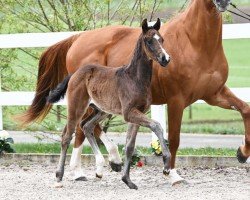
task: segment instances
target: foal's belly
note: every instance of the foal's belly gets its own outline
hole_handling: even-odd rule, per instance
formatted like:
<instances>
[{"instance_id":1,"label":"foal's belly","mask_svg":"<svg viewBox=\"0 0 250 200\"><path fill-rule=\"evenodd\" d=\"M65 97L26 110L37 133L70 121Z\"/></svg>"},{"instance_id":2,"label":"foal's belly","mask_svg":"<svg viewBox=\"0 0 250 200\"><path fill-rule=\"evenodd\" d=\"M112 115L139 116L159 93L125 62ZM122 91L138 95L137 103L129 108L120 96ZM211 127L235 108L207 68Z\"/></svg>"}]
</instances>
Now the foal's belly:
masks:
<instances>
[{"instance_id":1,"label":"foal's belly","mask_svg":"<svg viewBox=\"0 0 250 200\"><path fill-rule=\"evenodd\" d=\"M118 96L112 95L109 96L111 97L107 97L101 98L102 97L97 97L93 94L90 95L91 101L91 103L94 103L98 108L107 113L112 114L118 115L122 115L122 109Z\"/></svg>"}]
</instances>

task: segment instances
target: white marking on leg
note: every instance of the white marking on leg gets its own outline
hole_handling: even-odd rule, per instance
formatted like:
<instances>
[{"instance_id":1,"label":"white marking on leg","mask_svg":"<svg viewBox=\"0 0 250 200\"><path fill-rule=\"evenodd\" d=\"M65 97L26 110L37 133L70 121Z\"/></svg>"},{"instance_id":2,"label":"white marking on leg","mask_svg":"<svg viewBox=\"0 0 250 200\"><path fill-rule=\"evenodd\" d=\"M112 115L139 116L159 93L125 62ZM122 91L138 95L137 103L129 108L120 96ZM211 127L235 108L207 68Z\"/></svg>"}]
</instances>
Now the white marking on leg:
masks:
<instances>
[{"instance_id":1,"label":"white marking on leg","mask_svg":"<svg viewBox=\"0 0 250 200\"><path fill-rule=\"evenodd\" d=\"M250 157L248 157L248 159L246 161L247 164L250 164Z\"/></svg>"},{"instance_id":2,"label":"white marking on leg","mask_svg":"<svg viewBox=\"0 0 250 200\"><path fill-rule=\"evenodd\" d=\"M105 160L102 154L101 153L100 151L96 156L95 154L96 162L96 172L97 176L101 178L103 175L103 171L105 163Z\"/></svg>"},{"instance_id":3,"label":"white marking on leg","mask_svg":"<svg viewBox=\"0 0 250 200\"><path fill-rule=\"evenodd\" d=\"M122 162L122 161L120 157L117 145L112 142L106 135L103 131L100 136L101 141L103 142L109 154L109 161L114 163L117 164L121 164Z\"/></svg>"},{"instance_id":4,"label":"white marking on leg","mask_svg":"<svg viewBox=\"0 0 250 200\"><path fill-rule=\"evenodd\" d=\"M176 169L171 169L168 178L169 176L170 183L173 185L176 183L180 182L184 180L177 172Z\"/></svg>"},{"instance_id":5,"label":"white marking on leg","mask_svg":"<svg viewBox=\"0 0 250 200\"><path fill-rule=\"evenodd\" d=\"M81 177L85 177L85 175L82 170L81 167L81 155L83 147L83 143L77 148L73 148L73 149L70 162L70 168L72 171L72 176L74 180L75 180Z\"/></svg>"}]
</instances>

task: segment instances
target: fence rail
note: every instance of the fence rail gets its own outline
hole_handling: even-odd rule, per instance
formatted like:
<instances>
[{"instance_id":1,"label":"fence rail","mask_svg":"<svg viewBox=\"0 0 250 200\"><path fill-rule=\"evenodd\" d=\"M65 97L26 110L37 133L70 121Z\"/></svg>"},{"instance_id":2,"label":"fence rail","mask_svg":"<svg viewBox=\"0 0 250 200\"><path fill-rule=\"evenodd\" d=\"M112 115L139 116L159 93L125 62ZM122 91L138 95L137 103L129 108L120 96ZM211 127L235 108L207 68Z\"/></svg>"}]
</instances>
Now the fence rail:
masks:
<instances>
[{"instance_id":1,"label":"fence rail","mask_svg":"<svg viewBox=\"0 0 250 200\"><path fill-rule=\"evenodd\" d=\"M60 41L80 32L55 32L51 33L33 33L11 34L0 34L0 49L11 48L29 48L46 47L50 46L59 41ZM0 92L0 130L3 129L2 116L2 106L11 106L26 105L30 105L34 96L34 92ZM231 24L223 25L223 39L243 39L250 38L250 22L245 24ZM159 118L159 112L161 115L165 115L165 106L154 106L150 109L152 109L152 118L158 120L166 128L165 122L165 118L160 116ZM238 97L247 102L250 102L250 88L232 88L232 90ZM66 101L62 101L57 104L62 105L66 105ZM198 101L195 103L205 103L202 101ZM1 78L0 80L0 87L1 85Z\"/></svg>"}]
</instances>

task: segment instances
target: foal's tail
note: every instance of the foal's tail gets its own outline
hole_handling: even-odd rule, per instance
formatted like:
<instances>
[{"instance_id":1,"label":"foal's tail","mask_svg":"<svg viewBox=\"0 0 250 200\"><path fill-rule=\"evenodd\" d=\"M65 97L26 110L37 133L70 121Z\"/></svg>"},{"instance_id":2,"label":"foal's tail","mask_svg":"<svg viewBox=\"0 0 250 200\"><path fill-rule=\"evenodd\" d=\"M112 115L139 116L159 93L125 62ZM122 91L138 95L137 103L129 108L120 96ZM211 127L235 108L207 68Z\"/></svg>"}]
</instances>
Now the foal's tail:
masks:
<instances>
[{"instance_id":1,"label":"foal's tail","mask_svg":"<svg viewBox=\"0 0 250 200\"><path fill-rule=\"evenodd\" d=\"M62 82L58 84L56 88L50 92L49 96L47 98L47 102L51 103L55 103L59 101L61 99L63 99L66 93L68 85L68 83L72 75L68 75Z\"/></svg>"},{"instance_id":2,"label":"foal's tail","mask_svg":"<svg viewBox=\"0 0 250 200\"><path fill-rule=\"evenodd\" d=\"M38 74L36 90L35 96L31 105L26 112L22 115L17 118L21 121L23 125L28 124L34 121L41 120L47 115L52 106L52 105L47 103L46 99L50 91L56 87L64 78L68 73L66 67L66 56L69 49L75 40L78 38L79 34L78 35L74 35L64 40L53 45L46 50L41 56L39 62Z\"/></svg>"}]
</instances>

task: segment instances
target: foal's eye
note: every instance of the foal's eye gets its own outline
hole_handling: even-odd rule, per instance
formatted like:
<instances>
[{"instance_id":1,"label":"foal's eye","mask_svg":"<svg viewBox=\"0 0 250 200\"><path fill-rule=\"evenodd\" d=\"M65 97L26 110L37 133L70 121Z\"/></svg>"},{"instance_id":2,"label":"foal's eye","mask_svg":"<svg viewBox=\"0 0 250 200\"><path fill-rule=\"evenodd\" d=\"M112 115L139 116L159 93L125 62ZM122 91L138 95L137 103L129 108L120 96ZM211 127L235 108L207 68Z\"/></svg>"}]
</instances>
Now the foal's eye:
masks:
<instances>
[{"instance_id":1,"label":"foal's eye","mask_svg":"<svg viewBox=\"0 0 250 200\"><path fill-rule=\"evenodd\" d=\"M152 45L152 40L148 40L145 42L149 45Z\"/></svg>"}]
</instances>

